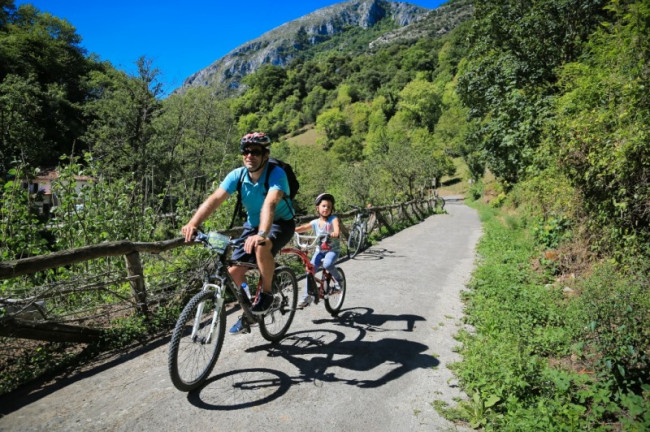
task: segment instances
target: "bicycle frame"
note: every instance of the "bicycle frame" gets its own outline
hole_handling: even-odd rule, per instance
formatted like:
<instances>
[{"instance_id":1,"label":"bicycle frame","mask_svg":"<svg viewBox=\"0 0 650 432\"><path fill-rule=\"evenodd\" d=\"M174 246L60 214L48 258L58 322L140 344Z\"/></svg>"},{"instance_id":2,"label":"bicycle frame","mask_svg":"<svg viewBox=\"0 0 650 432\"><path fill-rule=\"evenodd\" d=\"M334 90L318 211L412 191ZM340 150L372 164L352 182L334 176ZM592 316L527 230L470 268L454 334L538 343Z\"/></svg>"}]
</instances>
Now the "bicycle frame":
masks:
<instances>
[{"instance_id":1,"label":"bicycle frame","mask_svg":"<svg viewBox=\"0 0 650 432\"><path fill-rule=\"evenodd\" d=\"M231 292L235 297L243 312L243 314L246 318L245 325L248 326L252 323L257 322L257 318L251 311L251 303L247 296L243 295L242 290L238 287L228 271L228 268L232 266L241 266L246 267L250 270L259 270L258 266L252 263L230 260L226 258L230 248L237 244L238 239L230 240L224 250L215 257L216 267L213 273L206 273L202 289L204 291L214 290L220 307L224 301L225 290L229 288ZM253 298L258 295L262 288L261 275L255 290ZM197 235L196 241L207 244L207 236L201 232L201 236ZM203 305L201 305L197 311L197 318L201 316ZM211 282L216 280L220 282L217 284ZM213 328L211 329L210 334L211 336Z\"/></svg>"},{"instance_id":2,"label":"bicycle frame","mask_svg":"<svg viewBox=\"0 0 650 432\"><path fill-rule=\"evenodd\" d=\"M319 239L317 236L302 236L295 232L295 242L298 246L298 248L292 247L283 248L280 253L285 254L294 255L300 258L308 275L307 277L312 277L318 289L314 299L314 303L318 303L319 300L326 298L326 292L325 283L333 278L326 269L322 268L322 275L320 278L317 276L318 270L311 262L310 258L304 250L308 249L315 246ZM310 244L301 242L301 239L314 239Z\"/></svg>"},{"instance_id":3,"label":"bicycle frame","mask_svg":"<svg viewBox=\"0 0 650 432\"><path fill-rule=\"evenodd\" d=\"M359 211L355 216L355 218L353 222L352 229L356 227L360 228L364 237L367 233L367 223L369 216L368 211L362 208L357 206L351 205L351 207Z\"/></svg>"},{"instance_id":4,"label":"bicycle frame","mask_svg":"<svg viewBox=\"0 0 650 432\"><path fill-rule=\"evenodd\" d=\"M168 366L171 379L175 387L182 391L190 391L200 386L207 378L216 364L223 345L226 324L225 299L226 290L230 289L241 308L242 315L235 331L249 333L251 324L258 324L262 337L275 343L284 337L290 326L296 310L297 294L297 285L294 272L286 267L276 267L272 283L272 303L264 313L257 315L252 312L252 305L248 296L233 280L227 268L233 265L242 266L247 270L260 270L256 264L235 261L227 258L229 249L234 245L239 243L241 239L232 240L219 233L205 234L198 232L195 241L205 244L213 253L214 269L205 272L202 289L189 300L181 312L171 336L168 357ZM261 277L257 282L255 295L259 296L262 289Z\"/></svg>"}]
</instances>

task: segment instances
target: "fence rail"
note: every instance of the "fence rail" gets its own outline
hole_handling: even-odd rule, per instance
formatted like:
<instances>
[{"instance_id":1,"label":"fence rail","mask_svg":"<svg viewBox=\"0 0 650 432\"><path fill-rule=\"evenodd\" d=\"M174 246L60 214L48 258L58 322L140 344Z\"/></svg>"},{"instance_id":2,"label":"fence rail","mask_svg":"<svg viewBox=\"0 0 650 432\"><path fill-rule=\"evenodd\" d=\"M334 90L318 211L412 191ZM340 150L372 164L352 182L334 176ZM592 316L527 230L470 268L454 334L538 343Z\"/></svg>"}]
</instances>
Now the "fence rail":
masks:
<instances>
[{"instance_id":1,"label":"fence rail","mask_svg":"<svg viewBox=\"0 0 650 432\"><path fill-rule=\"evenodd\" d=\"M122 241L98 244L70 250L12 261L0 263L0 280L27 276L46 270L69 266L102 258L124 256L127 274L119 279L130 284L131 298L123 300L133 307L132 312L147 318L150 314L151 293L152 287L146 287L142 262L140 253L159 254L188 244L181 238L156 242L140 242ZM94 323L83 325L70 325L59 319L48 317L44 310L43 303L48 300L48 295L38 294L20 298L0 298L0 336L14 338L32 339L50 342L73 342L88 343L98 340L105 330ZM371 215L368 226L369 234L384 227L390 234L394 233L396 224L402 222L413 223L422 219L435 210L438 201L435 196L430 198L383 206L371 207L364 209ZM343 221L353 218L358 211L355 210L338 214ZM102 288L102 281L88 285L85 289L88 290ZM241 227L223 232L230 235L236 235L241 231ZM313 215L296 218L298 223L313 219ZM78 293L84 291L84 287L67 291ZM344 236L348 236L344 221L342 229ZM58 295L62 295L65 290L59 290ZM83 318L78 318L77 322L83 322Z\"/></svg>"}]
</instances>

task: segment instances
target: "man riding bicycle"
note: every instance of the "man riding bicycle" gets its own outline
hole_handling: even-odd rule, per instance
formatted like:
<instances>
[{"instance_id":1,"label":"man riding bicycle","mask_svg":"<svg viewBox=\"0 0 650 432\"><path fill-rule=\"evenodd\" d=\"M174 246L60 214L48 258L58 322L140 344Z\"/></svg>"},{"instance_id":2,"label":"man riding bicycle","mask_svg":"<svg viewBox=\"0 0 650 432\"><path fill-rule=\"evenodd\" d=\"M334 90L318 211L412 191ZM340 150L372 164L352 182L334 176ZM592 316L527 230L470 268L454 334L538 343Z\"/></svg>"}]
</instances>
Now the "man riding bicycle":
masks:
<instances>
[{"instance_id":1,"label":"man riding bicycle","mask_svg":"<svg viewBox=\"0 0 650 432\"><path fill-rule=\"evenodd\" d=\"M269 310L273 303L272 284L275 265L273 256L279 252L293 237L295 228L294 211L290 196L289 183L285 172L280 166L274 166L268 176L270 149L271 139L264 133L256 132L245 135L240 142L240 149L243 159L243 166L232 171L226 176L217 189L204 201L188 223L181 230L186 242L191 241L198 227L231 195L236 192L241 181L240 197L247 212L247 218L240 238L245 240L234 250L231 258L236 261L256 262L260 271L262 282L262 292L257 298L252 308L253 314L263 314ZM245 274L248 268L241 266L231 266L228 271L239 288L246 281ZM240 333L243 329L241 319L231 328L230 333ZM268 178L268 191L265 185L264 178Z\"/></svg>"}]
</instances>

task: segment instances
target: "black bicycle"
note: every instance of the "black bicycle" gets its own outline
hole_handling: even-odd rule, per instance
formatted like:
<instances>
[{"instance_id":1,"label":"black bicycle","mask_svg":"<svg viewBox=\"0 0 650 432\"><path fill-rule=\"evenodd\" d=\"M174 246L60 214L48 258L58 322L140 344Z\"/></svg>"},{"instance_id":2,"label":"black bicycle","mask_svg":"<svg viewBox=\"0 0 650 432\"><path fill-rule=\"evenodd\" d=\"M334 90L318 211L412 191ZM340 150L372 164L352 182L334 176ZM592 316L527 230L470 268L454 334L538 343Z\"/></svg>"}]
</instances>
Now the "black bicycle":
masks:
<instances>
[{"instance_id":1,"label":"black bicycle","mask_svg":"<svg viewBox=\"0 0 650 432\"><path fill-rule=\"evenodd\" d=\"M242 321L246 332L250 332L250 325L258 324L262 336L269 341L276 342L283 338L290 326L295 315L298 292L296 276L290 268L282 266L276 267L272 286L273 302L269 311L261 316L254 315L251 311L252 304L246 292L241 287L236 287L228 272L228 267L234 265L247 267L258 274L257 290L253 295L260 295L262 289L257 264L228 260L229 249L242 239L233 240L222 234L215 232L207 234L198 232L194 240L203 244L214 253L213 266L207 266L202 289L187 304L182 311L173 331L170 343L168 358L168 368L172 382L176 388L182 391L189 391L200 387L205 381L217 362L224 341L226 322L225 297L228 290L235 297L243 312Z\"/></svg>"}]
</instances>

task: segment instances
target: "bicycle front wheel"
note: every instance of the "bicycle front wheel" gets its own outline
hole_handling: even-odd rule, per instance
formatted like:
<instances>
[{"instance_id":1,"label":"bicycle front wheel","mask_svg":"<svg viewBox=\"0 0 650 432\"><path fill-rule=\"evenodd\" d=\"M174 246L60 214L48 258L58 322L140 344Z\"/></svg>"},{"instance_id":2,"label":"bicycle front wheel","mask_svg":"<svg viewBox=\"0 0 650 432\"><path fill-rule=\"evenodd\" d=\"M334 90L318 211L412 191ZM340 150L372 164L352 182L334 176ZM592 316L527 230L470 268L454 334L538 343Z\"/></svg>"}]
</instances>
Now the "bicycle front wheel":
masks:
<instances>
[{"instance_id":1,"label":"bicycle front wheel","mask_svg":"<svg viewBox=\"0 0 650 432\"><path fill-rule=\"evenodd\" d=\"M261 334L267 341L276 342L283 338L290 326L295 315L298 292L298 287L295 275L292 270L287 267L277 267L274 274L273 293L274 300L270 311L261 318L259 324Z\"/></svg>"},{"instance_id":2,"label":"bicycle front wheel","mask_svg":"<svg viewBox=\"0 0 650 432\"><path fill-rule=\"evenodd\" d=\"M184 308L177 322L171 337L168 359L168 368L172 382L177 389L183 391L189 391L200 387L208 377L215 365L223 344L226 323L225 306L219 299L214 291L202 291L194 296Z\"/></svg>"},{"instance_id":3,"label":"bicycle front wheel","mask_svg":"<svg viewBox=\"0 0 650 432\"><path fill-rule=\"evenodd\" d=\"M350 258L354 258L360 251L362 247L363 239L363 234L360 227L356 226L351 231L349 236L347 245L348 247L348 251Z\"/></svg>"},{"instance_id":4,"label":"bicycle front wheel","mask_svg":"<svg viewBox=\"0 0 650 432\"><path fill-rule=\"evenodd\" d=\"M339 282L340 290L334 291L328 288L329 294L325 301L325 307L328 312L333 316L337 316L343 304L345 298L347 285L346 280L345 274L340 267L336 267L337 270L342 279L340 283ZM330 287L333 282L329 279L328 283Z\"/></svg>"}]
</instances>

